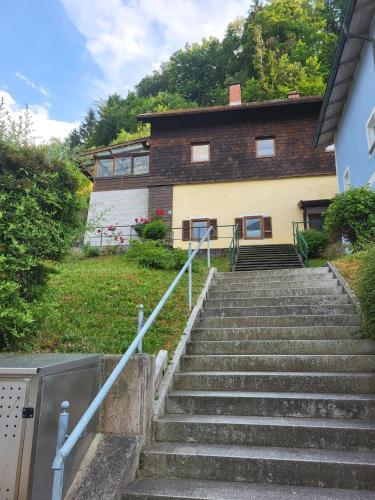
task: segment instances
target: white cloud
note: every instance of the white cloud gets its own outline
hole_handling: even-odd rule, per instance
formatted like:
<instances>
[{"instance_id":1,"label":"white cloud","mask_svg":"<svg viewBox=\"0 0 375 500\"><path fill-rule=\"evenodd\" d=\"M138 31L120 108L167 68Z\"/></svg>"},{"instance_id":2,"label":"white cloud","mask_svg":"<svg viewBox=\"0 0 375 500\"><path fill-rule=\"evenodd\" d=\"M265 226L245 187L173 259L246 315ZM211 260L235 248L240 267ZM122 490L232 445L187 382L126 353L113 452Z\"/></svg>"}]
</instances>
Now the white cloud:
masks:
<instances>
[{"instance_id":1,"label":"white cloud","mask_svg":"<svg viewBox=\"0 0 375 500\"><path fill-rule=\"evenodd\" d=\"M70 131L78 125L77 121L75 123L56 120L50 118L49 113L50 103L46 103L43 105L30 105L29 109L32 121L33 135L35 138L35 142L39 144L47 142L53 138L63 139L68 135ZM16 102L11 95L11 94L3 90L0 90L0 101L3 99L6 109L13 119L17 120L19 116L24 113L25 109Z\"/></svg>"},{"instance_id":2,"label":"white cloud","mask_svg":"<svg viewBox=\"0 0 375 500\"><path fill-rule=\"evenodd\" d=\"M13 74L17 77L17 78L23 81L30 87L38 91L42 96L46 97L49 95L49 91L44 86L38 85L31 80L26 76L20 72L18 71Z\"/></svg>"},{"instance_id":3,"label":"white cloud","mask_svg":"<svg viewBox=\"0 0 375 500\"><path fill-rule=\"evenodd\" d=\"M101 92L119 92L123 94L149 72L156 68L175 51L184 46L186 42L190 43L200 41L202 37L216 36L222 38L228 23L241 15L245 15L249 6L249 0L104 0L61 0L70 18L86 41L86 47L91 56L102 72L103 76L100 81L95 82Z\"/></svg>"}]
</instances>

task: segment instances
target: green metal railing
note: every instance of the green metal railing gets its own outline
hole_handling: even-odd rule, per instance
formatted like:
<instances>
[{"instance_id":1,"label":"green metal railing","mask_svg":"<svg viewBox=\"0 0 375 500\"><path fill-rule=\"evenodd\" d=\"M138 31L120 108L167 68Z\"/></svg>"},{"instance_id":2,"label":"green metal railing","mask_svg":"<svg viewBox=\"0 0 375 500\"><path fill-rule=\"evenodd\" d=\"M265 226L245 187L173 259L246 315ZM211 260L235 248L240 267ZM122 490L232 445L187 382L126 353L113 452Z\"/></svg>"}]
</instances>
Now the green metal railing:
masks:
<instances>
[{"instance_id":1,"label":"green metal railing","mask_svg":"<svg viewBox=\"0 0 375 500\"><path fill-rule=\"evenodd\" d=\"M232 239L229 246L229 258L231 269L235 266L238 254L239 242L239 235L238 226L234 224L233 229L233 234Z\"/></svg>"},{"instance_id":2,"label":"green metal railing","mask_svg":"<svg viewBox=\"0 0 375 500\"><path fill-rule=\"evenodd\" d=\"M292 222L293 229L293 233L294 245L296 248L298 253L301 257L303 262L307 262L308 258L309 249L307 241L306 241L301 232L299 228L299 222Z\"/></svg>"}]
</instances>

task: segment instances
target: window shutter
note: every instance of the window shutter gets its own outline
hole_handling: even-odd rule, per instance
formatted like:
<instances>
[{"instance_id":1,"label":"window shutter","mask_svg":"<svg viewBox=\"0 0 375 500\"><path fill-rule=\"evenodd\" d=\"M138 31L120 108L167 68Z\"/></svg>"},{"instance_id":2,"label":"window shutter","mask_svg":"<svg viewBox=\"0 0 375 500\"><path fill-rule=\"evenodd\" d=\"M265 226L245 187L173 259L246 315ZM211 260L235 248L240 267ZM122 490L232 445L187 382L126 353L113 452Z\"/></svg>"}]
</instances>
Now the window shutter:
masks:
<instances>
[{"instance_id":1,"label":"window shutter","mask_svg":"<svg viewBox=\"0 0 375 500\"><path fill-rule=\"evenodd\" d=\"M212 240L214 240L218 239L217 219L210 219L209 222L211 224L209 225L213 227L212 233L211 231L210 235L210 239Z\"/></svg>"},{"instance_id":2,"label":"window shutter","mask_svg":"<svg viewBox=\"0 0 375 500\"><path fill-rule=\"evenodd\" d=\"M264 238L272 238L272 226L271 217L264 217L263 221L264 229Z\"/></svg>"},{"instance_id":3,"label":"window shutter","mask_svg":"<svg viewBox=\"0 0 375 500\"><path fill-rule=\"evenodd\" d=\"M189 241L190 239L190 220L186 220L182 221L182 241Z\"/></svg>"},{"instance_id":4,"label":"window shutter","mask_svg":"<svg viewBox=\"0 0 375 500\"><path fill-rule=\"evenodd\" d=\"M239 239L243 239L243 218L235 218L235 225L237 225L238 229L238 233Z\"/></svg>"}]
</instances>

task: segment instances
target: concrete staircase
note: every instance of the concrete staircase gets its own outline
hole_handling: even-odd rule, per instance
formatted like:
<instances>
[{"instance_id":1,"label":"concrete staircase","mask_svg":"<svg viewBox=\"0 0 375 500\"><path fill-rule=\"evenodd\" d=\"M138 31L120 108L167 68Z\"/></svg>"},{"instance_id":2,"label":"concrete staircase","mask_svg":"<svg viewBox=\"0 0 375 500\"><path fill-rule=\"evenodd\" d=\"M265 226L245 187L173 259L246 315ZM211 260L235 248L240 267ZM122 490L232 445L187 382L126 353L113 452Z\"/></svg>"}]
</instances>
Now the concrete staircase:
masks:
<instances>
[{"instance_id":1,"label":"concrete staircase","mask_svg":"<svg viewBox=\"0 0 375 500\"><path fill-rule=\"evenodd\" d=\"M354 309L343 289L327 268L316 268L217 274L209 292L204 310L187 346L186 355L181 358L181 370L174 374L173 390L167 395L165 416L154 422L154 441L143 451L139 480L128 488L125 499L278 499L374 499L375 493L375 343L353 337L360 323Z\"/></svg>"},{"instance_id":2,"label":"concrete staircase","mask_svg":"<svg viewBox=\"0 0 375 500\"><path fill-rule=\"evenodd\" d=\"M293 245L283 244L281 245L259 245L241 246L239 247L237 260L235 266L235 271L242 271L263 270L297 268L303 267L300 259Z\"/></svg>"}]
</instances>

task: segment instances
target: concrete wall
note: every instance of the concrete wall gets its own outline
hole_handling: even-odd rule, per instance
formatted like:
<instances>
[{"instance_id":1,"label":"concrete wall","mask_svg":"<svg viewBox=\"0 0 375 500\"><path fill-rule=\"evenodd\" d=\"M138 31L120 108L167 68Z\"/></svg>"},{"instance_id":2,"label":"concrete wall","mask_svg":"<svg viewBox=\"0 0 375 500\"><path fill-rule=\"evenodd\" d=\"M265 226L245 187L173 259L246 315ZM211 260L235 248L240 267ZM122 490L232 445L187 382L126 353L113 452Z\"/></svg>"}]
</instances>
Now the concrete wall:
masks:
<instances>
[{"instance_id":1,"label":"concrete wall","mask_svg":"<svg viewBox=\"0 0 375 500\"><path fill-rule=\"evenodd\" d=\"M368 151L368 145L366 129L366 124L375 106L375 57L373 44L365 43L362 50L361 59L358 65L349 96L341 118L335 139L336 163L340 192L344 191L343 177L346 169L349 168L351 186L357 187L369 183L375 187L375 151L370 155ZM375 38L375 18L370 29L371 36Z\"/></svg>"},{"instance_id":2,"label":"concrete wall","mask_svg":"<svg viewBox=\"0 0 375 500\"><path fill-rule=\"evenodd\" d=\"M241 240L240 244L280 244L293 242L292 221L303 221L303 211L296 206L300 200L330 199L336 194L337 190L336 176L326 176L320 176L254 181L248 181L178 186L173 186L173 227L180 228L183 220L198 218L206 218L217 219L218 226L227 225L233 225L235 218L251 215L261 215L271 217L273 237L259 240ZM222 228L218 227L219 239L211 242L212 248L228 248L232 235L232 228ZM174 236L177 240L175 246L187 247L187 242L181 242L181 230L174 230Z\"/></svg>"},{"instance_id":3,"label":"concrete wall","mask_svg":"<svg viewBox=\"0 0 375 500\"><path fill-rule=\"evenodd\" d=\"M101 226L107 227L112 224L124 226L129 226L135 224L135 217L148 217L148 188L143 189L114 190L108 191L96 191L91 193L87 221L88 225ZM85 242L89 242L93 245L100 244L100 239L95 232L87 232L85 236ZM103 237L103 244L110 244L112 241ZM129 233L129 228L127 228L125 233Z\"/></svg>"}]
</instances>

